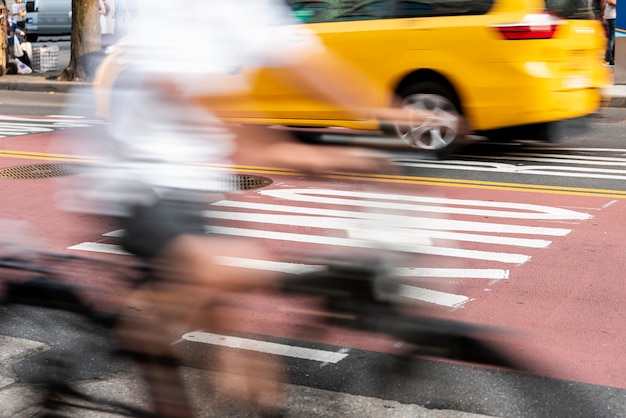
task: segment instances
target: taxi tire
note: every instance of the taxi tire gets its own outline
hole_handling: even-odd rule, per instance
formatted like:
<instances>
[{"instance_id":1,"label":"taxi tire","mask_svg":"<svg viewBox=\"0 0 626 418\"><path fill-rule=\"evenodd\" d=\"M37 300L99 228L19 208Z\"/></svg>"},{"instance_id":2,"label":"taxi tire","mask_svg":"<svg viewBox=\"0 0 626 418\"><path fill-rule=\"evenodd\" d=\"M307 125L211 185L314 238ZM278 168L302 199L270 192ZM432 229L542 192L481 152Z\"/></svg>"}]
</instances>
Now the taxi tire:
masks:
<instances>
[{"instance_id":1,"label":"taxi tire","mask_svg":"<svg viewBox=\"0 0 626 418\"><path fill-rule=\"evenodd\" d=\"M291 130L291 134L299 141L303 143L310 144L318 144L322 142L322 136L320 133L314 132L292 131Z\"/></svg>"},{"instance_id":2,"label":"taxi tire","mask_svg":"<svg viewBox=\"0 0 626 418\"><path fill-rule=\"evenodd\" d=\"M449 111L459 116L459 121L455 137L445 147L433 149L425 149L429 154L438 158L444 158L457 150L459 146L463 143L467 135L467 127L462 114L462 110L458 98L451 88L442 83L434 81L419 81L400 91L398 95L399 97L396 106L402 106L405 101L412 96L423 95L428 95L432 98L434 98L437 103L446 105L444 111ZM395 133L402 140L402 134L398 127L394 127Z\"/></svg>"}]
</instances>

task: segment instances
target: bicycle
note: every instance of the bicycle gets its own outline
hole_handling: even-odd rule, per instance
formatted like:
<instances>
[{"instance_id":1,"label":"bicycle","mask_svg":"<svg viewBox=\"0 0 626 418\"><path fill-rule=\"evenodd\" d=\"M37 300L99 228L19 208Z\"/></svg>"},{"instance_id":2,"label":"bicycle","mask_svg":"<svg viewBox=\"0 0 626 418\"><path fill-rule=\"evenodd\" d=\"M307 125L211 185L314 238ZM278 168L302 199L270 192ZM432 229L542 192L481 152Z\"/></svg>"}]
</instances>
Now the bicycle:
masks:
<instances>
[{"instance_id":1,"label":"bicycle","mask_svg":"<svg viewBox=\"0 0 626 418\"><path fill-rule=\"evenodd\" d=\"M108 270L113 269L117 288L129 291L138 286L146 277L146 270L140 265L126 265L105 260L41 251L29 251L0 256L0 270L15 272L11 278L5 272L0 280L4 285L3 297L0 302L0 318L4 320L13 318L19 321L31 321L35 327L47 327L52 325L55 319L74 330L80 339L86 341L96 334L105 336L94 345L104 344L94 349L103 351L95 354L109 361L113 359L125 365L131 362L139 367L150 394L151 407L144 408L87 394L77 389L72 381L81 379L78 350L50 350L28 367L33 370L25 378L27 384L39 393L40 400L34 409L40 409L36 417L55 418L69 416L78 409L142 418L165 417L193 417L192 412L185 394L174 354L167 346L161 348L159 356L132 349L132 345L121 341L115 330L122 321L144 325L149 324L148 320L118 313L103 288L72 282L70 275L78 262Z\"/></svg>"},{"instance_id":2,"label":"bicycle","mask_svg":"<svg viewBox=\"0 0 626 418\"><path fill-rule=\"evenodd\" d=\"M138 364L149 392L150 406L146 408L89 395L77 390L72 381L76 379L70 372L76 368L74 353L57 353L42 374L31 382L42 394L40 417L53 418L64 417L68 408L99 410L134 417L194 417L194 412L184 388L177 356L167 344L152 350L138 349L142 341L124 341L116 331L122 322L132 329L150 333L151 320L121 314L105 304L105 308L95 306L89 300L103 290L67 280L67 268L74 263L82 263L115 271L117 285L127 289L137 288L146 278L146 269L140 265L122 265L122 275L117 271L120 263L69 255L38 251L0 257L0 270L16 272L13 277L0 279L5 285L4 297L0 303L2 315L11 307L22 307L32 314L35 307L65 314L64 323L78 322L99 328L106 336L111 346L105 354ZM384 262L326 258L323 268L313 273L284 276L280 291L289 294L315 296L323 300L323 309L315 314L321 324L390 336L406 343L409 348L399 359L397 371L401 370L403 360L422 355L514 369L520 369L512 357L503 351L481 340L480 335L485 332L492 333L492 329L460 322L404 314L393 299L394 283ZM148 336L150 344L156 341Z\"/></svg>"}]
</instances>

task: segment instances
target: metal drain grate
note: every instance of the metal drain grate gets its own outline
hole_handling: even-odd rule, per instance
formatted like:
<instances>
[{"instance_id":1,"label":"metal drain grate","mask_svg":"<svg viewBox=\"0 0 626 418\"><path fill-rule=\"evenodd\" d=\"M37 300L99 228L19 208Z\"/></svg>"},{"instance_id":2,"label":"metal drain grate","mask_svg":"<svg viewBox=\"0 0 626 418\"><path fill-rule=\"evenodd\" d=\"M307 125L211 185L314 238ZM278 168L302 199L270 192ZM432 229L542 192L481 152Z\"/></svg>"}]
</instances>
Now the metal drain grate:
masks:
<instances>
[{"instance_id":1,"label":"metal drain grate","mask_svg":"<svg viewBox=\"0 0 626 418\"><path fill-rule=\"evenodd\" d=\"M81 174L91 169L91 166L83 164L57 163L45 163L39 164L9 167L0 169L0 178L7 179L39 179L75 175ZM221 192L248 190L257 189L272 184L272 180L266 177L251 175L221 175L216 178L212 178L211 181L218 184Z\"/></svg>"},{"instance_id":2,"label":"metal drain grate","mask_svg":"<svg viewBox=\"0 0 626 418\"><path fill-rule=\"evenodd\" d=\"M265 187L272 184L272 180L266 177L251 175L225 175L219 177L217 180L221 187L221 191L229 191L250 190Z\"/></svg>"},{"instance_id":3,"label":"metal drain grate","mask_svg":"<svg viewBox=\"0 0 626 418\"><path fill-rule=\"evenodd\" d=\"M9 179L37 179L75 175L80 174L88 170L91 167L81 164L57 163L44 163L31 165L17 166L0 169L0 178Z\"/></svg>"}]
</instances>

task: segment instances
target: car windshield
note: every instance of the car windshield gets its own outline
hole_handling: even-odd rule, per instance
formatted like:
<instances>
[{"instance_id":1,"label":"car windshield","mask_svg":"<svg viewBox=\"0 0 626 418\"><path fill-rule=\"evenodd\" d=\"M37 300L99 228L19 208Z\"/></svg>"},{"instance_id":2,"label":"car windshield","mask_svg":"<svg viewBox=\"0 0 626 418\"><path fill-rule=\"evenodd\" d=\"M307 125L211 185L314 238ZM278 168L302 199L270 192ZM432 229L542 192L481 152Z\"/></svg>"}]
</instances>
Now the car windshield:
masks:
<instances>
[{"instance_id":1,"label":"car windshield","mask_svg":"<svg viewBox=\"0 0 626 418\"><path fill-rule=\"evenodd\" d=\"M301 0L292 0L288 2L294 12L295 16L301 20L308 23L323 22L393 18L427 17L438 16L472 15L485 14L493 7L494 0L311 0L307 1Z\"/></svg>"},{"instance_id":2,"label":"car windshield","mask_svg":"<svg viewBox=\"0 0 626 418\"><path fill-rule=\"evenodd\" d=\"M552 14L565 19L591 19L593 16L591 8L588 2L579 0L545 0L546 10Z\"/></svg>"}]
</instances>

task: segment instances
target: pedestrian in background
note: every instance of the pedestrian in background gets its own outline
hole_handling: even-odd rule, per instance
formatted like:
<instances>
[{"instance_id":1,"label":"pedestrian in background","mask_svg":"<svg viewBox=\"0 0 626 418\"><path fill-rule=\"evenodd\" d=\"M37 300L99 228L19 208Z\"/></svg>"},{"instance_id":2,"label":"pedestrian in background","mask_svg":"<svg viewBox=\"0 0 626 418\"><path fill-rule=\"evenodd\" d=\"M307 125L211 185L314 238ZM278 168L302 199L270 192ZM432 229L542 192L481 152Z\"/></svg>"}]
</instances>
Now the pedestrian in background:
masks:
<instances>
[{"instance_id":1,"label":"pedestrian in background","mask_svg":"<svg viewBox=\"0 0 626 418\"><path fill-rule=\"evenodd\" d=\"M26 12L25 3L21 0L13 0L6 5L9 9L9 19L12 31L14 31L18 28L23 30L25 27L25 20Z\"/></svg>"},{"instance_id":2,"label":"pedestrian in background","mask_svg":"<svg viewBox=\"0 0 626 418\"><path fill-rule=\"evenodd\" d=\"M604 0L603 10L603 14L604 22L606 28L607 34L607 44L605 56L605 60L606 64L613 66L614 65L615 51L615 33L616 11L616 6L617 0Z\"/></svg>"},{"instance_id":3,"label":"pedestrian in background","mask_svg":"<svg viewBox=\"0 0 626 418\"><path fill-rule=\"evenodd\" d=\"M106 17L108 16L109 12L109 10L105 1L103 0L98 0L98 10L99 14L100 30L102 35L109 33L108 29L108 25Z\"/></svg>"}]
</instances>

